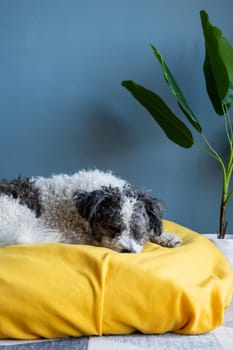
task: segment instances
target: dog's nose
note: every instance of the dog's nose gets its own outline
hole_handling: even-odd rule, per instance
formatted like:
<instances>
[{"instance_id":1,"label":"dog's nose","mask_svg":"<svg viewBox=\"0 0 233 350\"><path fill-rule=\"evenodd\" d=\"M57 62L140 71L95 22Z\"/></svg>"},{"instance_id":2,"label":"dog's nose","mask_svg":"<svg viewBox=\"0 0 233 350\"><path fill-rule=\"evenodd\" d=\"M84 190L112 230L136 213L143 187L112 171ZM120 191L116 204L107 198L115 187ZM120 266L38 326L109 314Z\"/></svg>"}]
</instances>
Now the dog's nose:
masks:
<instances>
[{"instance_id":1,"label":"dog's nose","mask_svg":"<svg viewBox=\"0 0 233 350\"><path fill-rule=\"evenodd\" d=\"M123 249L122 248L120 252L123 253L131 253L133 252L128 249L124 248Z\"/></svg>"}]
</instances>

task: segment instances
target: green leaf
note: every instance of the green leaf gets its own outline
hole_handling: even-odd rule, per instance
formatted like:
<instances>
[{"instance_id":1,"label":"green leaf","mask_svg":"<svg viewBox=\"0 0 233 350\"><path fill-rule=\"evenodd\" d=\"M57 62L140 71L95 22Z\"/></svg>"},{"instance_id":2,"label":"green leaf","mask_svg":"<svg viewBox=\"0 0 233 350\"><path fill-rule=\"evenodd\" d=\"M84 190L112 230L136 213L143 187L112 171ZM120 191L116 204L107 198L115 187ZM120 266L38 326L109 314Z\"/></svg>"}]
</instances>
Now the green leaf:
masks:
<instances>
[{"instance_id":1,"label":"green leaf","mask_svg":"<svg viewBox=\"0 0 233 350\"><path fill-rule=\"evenodd\" d=\"M221 100L219 96L219 95L215 81L215 76L214 78L213 72L211 68L210 63L207 57L205 57L203 68L205 76L206 84L206 88L214 109L217 114L222 115L223 115L224 112L222 106Z\"/></svg>"},{"instance_id":2,"label":"green leaf","mask_svg":"<svg viewBox=\"0 0 233 350\"><path fill-rule=\"evenodd\" d=\"M208 15L203 9L200 14L203 32L205 40L205 59L203 68L205 77L207 91L213 106L217 114L222 115L223 111L222 105L229 109L233 102L233 47L225 37L223 37L220 29L211 25Z\"/></svg>"},{"instance_id":3,"label":"green leaf","mask_svg":"<svg viewBox=\"0 0 233 350\"><path fill-rule=\"evenodd\" d=\"M140 103L144 106L163 130L168 138L180 146L186 148L190 148L193 144L193 139L191 131L187 127L181 120L177 118L165 103L158 95L153 92L134 82L129 80L122 82L122 86L126 88L133 96Z\"/></svg>"},{"instance_id":4,"label":"green leaf","mask_svg":"<svg viewBox=\"0 0 233 350\"><path fill-rule=\"evenodd\" d=\"M164 60L163 56L160 53L152 44L151 46L155 56L158 60L162 68L164 77L171 90L175 97L177 101L178 105L189 121L198 132L201 133L202 129L196 117L189 106L183 94L176 81Z\"/></svg>"}]
</instances>

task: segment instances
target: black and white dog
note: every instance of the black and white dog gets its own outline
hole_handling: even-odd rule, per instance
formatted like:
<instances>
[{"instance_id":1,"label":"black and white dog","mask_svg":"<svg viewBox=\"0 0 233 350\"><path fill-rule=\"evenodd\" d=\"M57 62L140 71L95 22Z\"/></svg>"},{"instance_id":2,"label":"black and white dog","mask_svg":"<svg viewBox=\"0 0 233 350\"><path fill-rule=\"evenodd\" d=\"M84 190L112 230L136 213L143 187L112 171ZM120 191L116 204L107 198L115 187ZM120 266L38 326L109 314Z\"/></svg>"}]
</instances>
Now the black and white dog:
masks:
<instances>
[{"instance_id":1,"label":"black and white dog","mask_svg":"<svg viewBox=\"0 0 233 350\"><path fill-rule=\"evenodd\" d=\"M82 244L106 247L119 252L140 252L146 242L151 241L166 247L175 247L181 243L181 239L175 234L162 232L163 207L160 201L151 197L145 192L140 192L128 183L109 172L104 172L97 170L81 171L71 176L67 175L55 175L49 178L40 177L36 178L20 178L12 181L0 180L0 245L62 242L60 243Z\"/></svg>"}]
</instances>

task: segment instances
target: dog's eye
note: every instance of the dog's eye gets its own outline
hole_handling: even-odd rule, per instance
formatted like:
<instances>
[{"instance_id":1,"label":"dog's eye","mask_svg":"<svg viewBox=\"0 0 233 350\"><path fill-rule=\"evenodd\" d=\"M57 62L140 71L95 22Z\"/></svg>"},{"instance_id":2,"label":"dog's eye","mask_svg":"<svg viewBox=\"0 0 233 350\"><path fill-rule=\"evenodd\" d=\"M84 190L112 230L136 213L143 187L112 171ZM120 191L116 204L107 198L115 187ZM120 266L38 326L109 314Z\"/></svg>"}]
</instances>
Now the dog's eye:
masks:
<instances>
[{"instance_id":1,"label":"dog's eye","mask_svg":"<svg viewBox=\"0 0 233 350\"><path fill-rule=\"evenodd\" d=\"M121 227L116 225L110 224L109 226L108 224L108 229L110 234L111 234L112 237L116 237L115 236L120 234L121 230Z\"/></svg>"}]
</instances>

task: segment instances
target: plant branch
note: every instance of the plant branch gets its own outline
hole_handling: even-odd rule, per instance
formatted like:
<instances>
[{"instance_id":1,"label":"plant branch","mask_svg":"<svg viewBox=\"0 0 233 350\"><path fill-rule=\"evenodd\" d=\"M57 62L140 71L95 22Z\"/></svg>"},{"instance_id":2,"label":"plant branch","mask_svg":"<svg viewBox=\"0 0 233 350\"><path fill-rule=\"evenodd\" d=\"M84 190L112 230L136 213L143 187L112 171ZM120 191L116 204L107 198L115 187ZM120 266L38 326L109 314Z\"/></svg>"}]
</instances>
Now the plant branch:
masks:
<instances>
[{"instance_id":1,"label":"plant branch","mask_svg":"<svg viewBox=\"0 0 233 350\"><path fill-rule=\"evenodd\" d=\"M201 132L201 136L204 141L208 147L210 151L209 154L218 161L222 168L224 176L224 180L226 177L226 168L223 160L216 150L214 149L208 140L206 136L202 133Z\"/></svg>"},{"instance_id":2,"label":"plant branch","mask_svg":"<svg viewBox=\"0 0 233 350\"><path fill-rule=\"evenodd\" d=\"M231 146L233 142L233 130L231 118L228 110L225 105L222 106L224 113L225 122L226 128L226 132L228 136L229 134L229 142Z\"/></svg>"}]
</instances>

